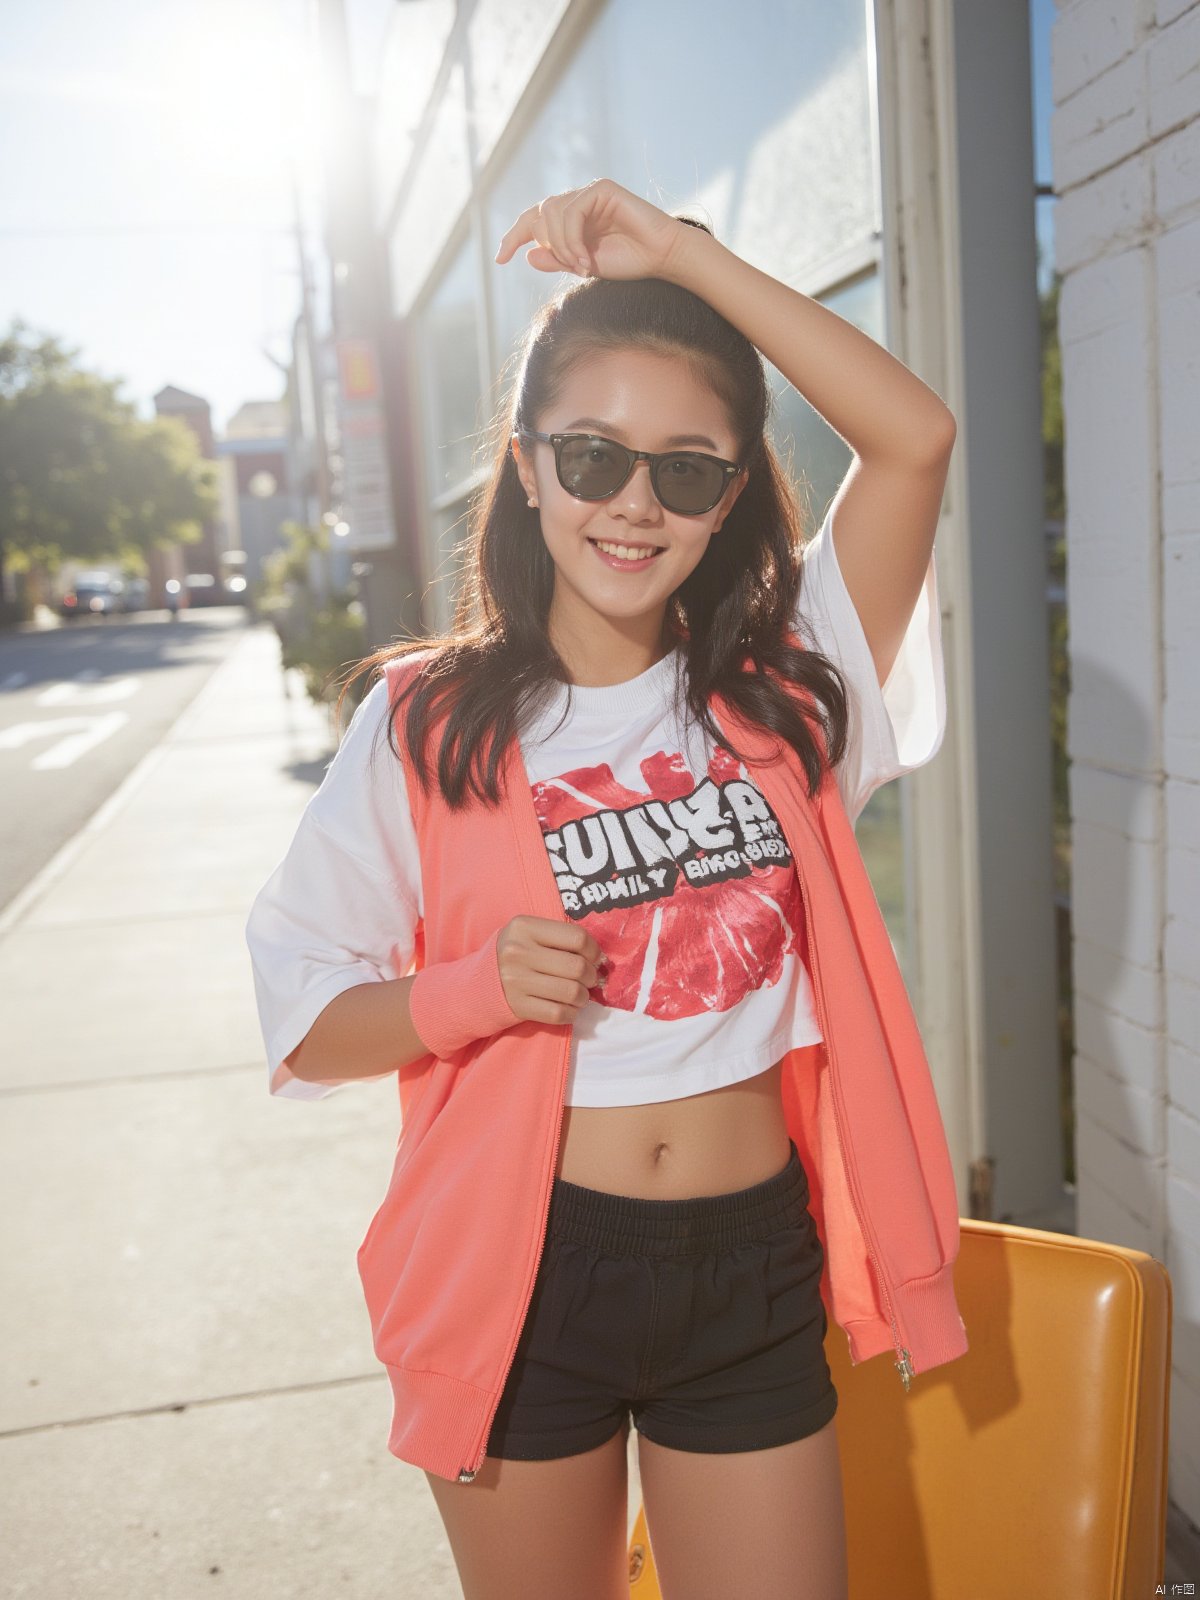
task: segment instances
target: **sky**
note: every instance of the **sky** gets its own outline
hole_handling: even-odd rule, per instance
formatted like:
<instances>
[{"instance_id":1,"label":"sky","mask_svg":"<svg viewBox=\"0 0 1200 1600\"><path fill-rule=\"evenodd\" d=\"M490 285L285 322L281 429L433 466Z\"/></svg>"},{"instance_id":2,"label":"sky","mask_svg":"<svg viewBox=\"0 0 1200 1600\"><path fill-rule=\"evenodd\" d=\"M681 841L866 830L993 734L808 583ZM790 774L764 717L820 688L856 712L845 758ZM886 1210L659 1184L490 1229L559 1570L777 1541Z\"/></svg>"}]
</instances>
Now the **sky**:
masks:
<instances>
[{"instance_id":1,"label":"sky","mask_svg":"<svg viewBox=\"0 0 1200 1600\"><path fill-rule=\"evenodd\" d=\"M1056 13L1055 0L1030 0L1030 17L1035 183L1050 184L1052 176L1050 141L1050 121L1053 108L1050 66L1050 37ZM1049 288L1054 266L1054 198L1047 197L1036 200L1036 224L1039 256L1038 273L1039 290Z\"/></svg>"},{"instance_id":2,"label":"sky","mask_svg":"<svg viewBox=\"0 0 1200 1600\"><path fill-rule=\"evenodd\" d=\"M121 395L149 418L155 391L170 383L208 398L218 434L242 402L279 396L283 377L265 351L284 361L299 300L299 278L290 189L291 162L300 170L304 216L317 217L321 107L303 0L7 0L0 52L0 327L17 317L78 349L84 365L122 383ZM1030 0L1037 180L1049 181L1049 37L1055 0ZM1053 265L1052 199L1036 205L1043 288Z\"/></svg>"},{"instance_id":3,"label":"sky","mask_svg":"<svg viewBox=\"0 0 1200 1600\"><path fill-rule=\"evenodd\" d=\"M289 143L300 151L305 215L315 216L311 172L321 112L300 0L8 0L0 49L0 310L0 326L18 318L78 349L84 365L108 378L125 380L121 395L149 418L153 394L168 382L208 398L218 432L243 400L278 397L284 379L263 348L284 361L300 295L289 173Z\"/></svg>"}]
</instances>

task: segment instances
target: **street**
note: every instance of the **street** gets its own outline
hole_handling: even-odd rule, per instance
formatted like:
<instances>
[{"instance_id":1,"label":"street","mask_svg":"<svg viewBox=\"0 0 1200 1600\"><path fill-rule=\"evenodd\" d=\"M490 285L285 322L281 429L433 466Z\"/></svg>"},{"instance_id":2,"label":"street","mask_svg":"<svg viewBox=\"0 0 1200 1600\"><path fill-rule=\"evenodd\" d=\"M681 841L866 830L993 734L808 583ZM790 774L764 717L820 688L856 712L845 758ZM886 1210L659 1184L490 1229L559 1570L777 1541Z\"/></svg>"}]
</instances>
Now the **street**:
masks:
<instances>
[{"instance_id":1,"label":"street","mask_svg":"<svg viewBox=\"0 0 1200 1600\"><path fill-rule=\"evenodd\" d=\"M63 844L75 835L145 753L153 747L246 630L246 613L239 607L192 611L172 622L165 611L78 620L34 631L0 633L0 792L5 797L0 816L0 913Z\"/></svg>"},{"instance_id":2,"label":"street","mask_svg":"<svg viewBox=\"0 0 1200 1600\"><path fill-rule=\"evenodd\" d=\"M371 1346L354 1254L386 1186L399 1125L394 1081L354 1085L314 1104L270 1099L243 928L251 898L281 855L332 751L328 716L310 703L297 673L282 674L274 630L216 610L181 623L82 626L0 641L5 909L0 914L4 1047L0 1055L0 1202L5 1220L4 1294L0 1298L0 1475L6 1487L0 1522L0 1596L57 1600L183 1600L222 1593L244 1600L458 1598L461 1593L424 1473L388 1454L389 1387Z\"/></svg>"}]
</instances>

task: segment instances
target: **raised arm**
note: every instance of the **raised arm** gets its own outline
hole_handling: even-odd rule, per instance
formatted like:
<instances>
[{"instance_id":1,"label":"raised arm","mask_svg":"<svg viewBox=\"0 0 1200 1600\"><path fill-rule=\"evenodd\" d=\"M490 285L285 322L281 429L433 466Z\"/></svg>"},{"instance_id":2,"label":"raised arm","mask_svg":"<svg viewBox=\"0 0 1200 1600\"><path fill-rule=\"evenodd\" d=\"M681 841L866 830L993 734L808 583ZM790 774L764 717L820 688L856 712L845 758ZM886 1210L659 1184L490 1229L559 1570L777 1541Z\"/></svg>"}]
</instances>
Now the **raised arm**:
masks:
<instances>
[{"instance_id":1,"label":"raised arm","mask_svg":"<svg viewBox=\"0 0 1200 1600\"><path fill-rule=\"evenodd\" d=\"M855 456L834 500L834 542L845 583L862 624L881 686L887 681L929 568L940 508L957 429L954 416L937 394L881 345L833 311L743 260L702 230L683 224L664 275L697 294L744 333L847 443Z\"/></svg>"}]
</instances>

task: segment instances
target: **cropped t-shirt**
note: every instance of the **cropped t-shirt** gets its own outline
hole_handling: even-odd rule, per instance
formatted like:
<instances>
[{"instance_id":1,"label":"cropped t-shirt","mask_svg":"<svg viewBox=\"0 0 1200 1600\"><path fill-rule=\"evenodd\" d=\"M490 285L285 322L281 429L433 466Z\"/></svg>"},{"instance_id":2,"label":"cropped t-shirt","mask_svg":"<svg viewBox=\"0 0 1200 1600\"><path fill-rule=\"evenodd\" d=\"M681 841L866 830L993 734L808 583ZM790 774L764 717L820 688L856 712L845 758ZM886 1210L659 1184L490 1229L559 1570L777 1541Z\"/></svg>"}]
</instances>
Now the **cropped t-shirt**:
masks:
<instances>
[{"instance_id":1,"label":"cropped t-shirt","mask_svg":"<svg viewBox=\"0 0 1200 1600\"><path fill-rule=\"evenodd\" d=\"M777 819L746 770L687 714L679 682L683 652L676 650L632 680L599 688L558 685L553 698L519 736L521 752L565 914L588 928L608 957L608 967L573 1021L565 1104L599 1106L651 1103L699 1093L760 1073L790 1049L820 1040L807 961L803 908L794 862ZM326 1005L349 986L403 976L411 969L417 925L424 912L419 853L403 771L379 726L388 712L388 686L382 678L362 699L285 854L253 902L245 928L273 1095L320 1099L353 1081L311 1082L294 1078L286 1064ZM849 694L848 746L836 776L851 821L879 786L933 758L945 729L945 686L935 568L932 560L895 663L881 691L866 638L835 558L831 509L806 551L796 627L844 671Z\"/></svg>"}]
</instances>

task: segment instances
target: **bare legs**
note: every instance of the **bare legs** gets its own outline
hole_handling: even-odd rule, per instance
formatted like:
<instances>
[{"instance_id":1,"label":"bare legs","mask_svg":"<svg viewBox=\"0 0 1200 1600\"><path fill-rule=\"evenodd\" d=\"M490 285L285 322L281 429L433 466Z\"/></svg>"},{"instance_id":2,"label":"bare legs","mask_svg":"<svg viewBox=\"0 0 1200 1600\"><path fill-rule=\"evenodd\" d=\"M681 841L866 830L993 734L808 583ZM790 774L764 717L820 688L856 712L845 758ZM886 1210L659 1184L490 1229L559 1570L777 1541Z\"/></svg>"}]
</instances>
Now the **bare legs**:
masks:
<instances>
[{"instance_id":1,"label":"bare legs","mask_svg":"<svg viewBox=\"0 0 1200 1600\"><path fill-rule=\"evenodd\" d=\"M846 1600L848 1583L840 1460L835 1417L817 1433L797 1442L760 1451L713 1454L684 1452L663 1447L638 1435L639 1465L648 1531L664 1600L729 1600L752 1593L756 1600Z\"/></svg>"},{"instance_id":2,"label":"bare legs","mask_svg":"<svg viewBox=\"0 0 1200 1600\"><path fill-rule=\"evenodd\" d=\"M638 1435L639 1466L649 1534L664 1600L732 1600L747 1593L759 1600L846 1600L848 1584L841 1470L835 1419L807 1439L761 1451L709 1454L670 1450ZM627 1600L627 1442L623 1431L598 1449L555 1461L525 1462L486 1458L478 1477L467 1486L426 1473L454 1554L465 1600L525 1600L538 1593L577 1600Z\"/></svg>"},{"instance_id":3,"label":"bare legs","mask_svg":"<svg viewBox=\"0 0 1200 1600\"><path fill-rule=\"evenodd\" d=\"M486 1457L476 1480L466 1485L426 1473L447 1533L466 1600L527 1600L535 1594L573 1600L628 1600L627 1529L627 1430L623 1429L610 1441L593 1450L558 1460L527 1462Z\"/></svg>"}]
</instances>

